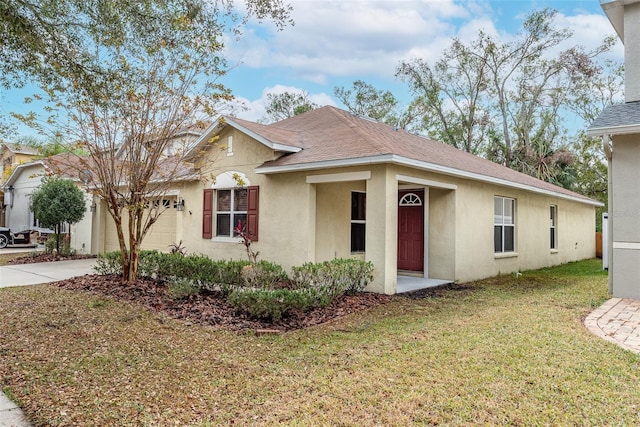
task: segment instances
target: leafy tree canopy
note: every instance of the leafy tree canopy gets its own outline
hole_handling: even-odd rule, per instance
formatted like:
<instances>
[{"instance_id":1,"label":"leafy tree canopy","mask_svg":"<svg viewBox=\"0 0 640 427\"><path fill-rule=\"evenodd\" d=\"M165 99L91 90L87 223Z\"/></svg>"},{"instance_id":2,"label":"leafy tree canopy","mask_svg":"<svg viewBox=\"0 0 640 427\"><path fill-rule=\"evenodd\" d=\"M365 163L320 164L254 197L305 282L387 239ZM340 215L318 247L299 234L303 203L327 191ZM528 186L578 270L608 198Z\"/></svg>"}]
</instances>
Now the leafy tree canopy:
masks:
<instances>
[{"instance_id":1,"label":"leafy tree canopy","mask_svg":"<svg viewBox=\"0 0 640 427\"><path fill-rule=\"evenodd\" d=\"M83 219L86 210L84 197L82 192L72 180L57 178L45 178L42 185L32 194L31 207L35 217L43 227L54 227L63 223L76 223Z\"/></svg>"},{"instance_id":2,"label":"leafy tree canopy","mask_svg":"<svg viewBox=\"0 0 640 427\"><path fill-rule=\"evenodd\" d=\"M270 123L282 120L310 111L319 107L318 105L312 102L306 92L297 93L286 92L278 94L270 93L267 96L268 103L266 107L266 115L261 121L265 123Z\"/></svg>"},{"instance_id":3,"label":"leafy tree canopy","mask_svg":"<svg viewBox=\"0 0 640 427\"><path fill-rule=\"evenodd\" d=\"M569 141L575 137L563 121L568 116L577 114L587 121L620 92L621 79L610 79L600 55L613 47L613 38L607 37L599 47L590 52L578 45L562 50L561 45L572 36L570 30L555 25L557 12L552 9L543 9L526 15L518 38L504 42L481 31L476 38L468 42L454 39L438 61L429 62L419 58L401 62L396 75L408 83L415 96L412 107L420 121L419 127L433 137L454 146L547 181L570 188L578 181L575 153Z\"/></svg>"}]
</instances>

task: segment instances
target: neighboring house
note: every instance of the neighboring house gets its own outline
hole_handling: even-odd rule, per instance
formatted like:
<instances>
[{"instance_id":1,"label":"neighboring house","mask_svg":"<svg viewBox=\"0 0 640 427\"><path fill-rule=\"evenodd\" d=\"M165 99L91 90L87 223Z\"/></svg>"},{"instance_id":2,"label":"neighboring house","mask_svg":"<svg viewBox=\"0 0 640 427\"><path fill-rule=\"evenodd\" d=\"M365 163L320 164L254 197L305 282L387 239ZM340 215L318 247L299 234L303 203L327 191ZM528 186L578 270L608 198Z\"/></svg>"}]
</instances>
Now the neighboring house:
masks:
<instances>
[{"instance_id":1,"label":"neighboring house","mask_svg":"<svg viewBox=\"0 0 640 427\"><path fill-rule=\"evenodd\" d=\"M185 228L191 226L185 215L184 195L188 186L197 187L201 177L190 164L183 163L177 157L167 157L160 160L156 169L160 171L172 171L173 178L171 188L163 193L162 197L157 197L150 200L147 209L155 209L162 210L162 212L143 240L143 249L152 249L167 252L170 245L179 243L183 238ZM93 216L92 241L91 253L100 253L120 250L118 237L114 220L107 211L106 202L100 202L96 197L97 205ZM127 236L128 230L128 218L125 210L123 214L123 231ZM151 180L163 180L161 172ZM188 215L192 215L193 207L191 207ZM122 191L126 191L123 187Z\"/></svg>"},{"instance_id":2,"label":"neighboring house","mask_svg":"<svg viewBox=\"0 0 640 427\"><path fill-rule=\"evenodd\" d=\"M32 193L41 185L43 177L59 172L58 175L63 178L73 179L83 191L85 195L87 210L84 218L78 223L71 225L71 248L76 250L80 253L89 253L92 246L92 217L93 213L91 209L93 197L83 189L76 173L69 169L63 167L61 171L59 166L70 163L69 158L77 156L70 154L61 154L45 159L37 160L17 165L14 169L2 188L5 192L6 224L14 233L30 229L38 228L39 224L30 208ZM65 229L63 233L69 231Z\"/></svg>"},{"instance_id":3,"label":"neighboring house","mask_svg":"<svg viewBox=\"0 0 640 427\"><path fill-rule=\"evenodd\" d=\"M363 259L374 263L375 277L368 290L390 294L397 293L399 277L415 277L427 284L429 278L444 281L468 281L498 274L559 264L595 256L595 208L599 202L426 138L331 107L324 107L269 125L264 125L234 118L225 118L210 127L199 139L190 156L201 176L212 175L216 178L205 182L196 177L177 183L175 193L167 197L183 202L184 211L173 209L167 221L167 239L158 247L182 240L189 253L203 253L215 258L243 259L246 255L233 230L238 223L245 228L261 258L287 267L341 257ZM117 249L112 245L105 245L97 251Z\"/></svg>"},{"instance_id":4,"label":"neighboring house","mask_svg":"<svg viewBox=\"0 0 640 427\"><path fill-rule=\"evenodd\" d=\"M1 191L1 186L8 178L15 167L20 164L33 160L38 153L36 150L25 145L7 142L1 142L0 145L0 226L5 226L6 221L5 212L5 203L4 192Z\"/></svg>"},{"instance_id":5,"label":"neighboring house","mask_svg":"<svg viewBox=\"0 0 640 427\"><path fill-rule=\"evenodd\" d=\"M600 3L603 9L624 45L625 57L624 65L625 75L625 103L607 107L588 129L586 134L603 137L603 148L609 161L609 208L608 242L603 243L608 245L609 290L614 297L640 299L640 121L640 0L617 0Z\"/></svg>"},{"instance_id":6,"label":"neighboring house","mask_svg":"<svg viewBox=\"0 0 640 427\"><path fill-rule=\"evenodd\" d=\"M177 244L182 240L183 230L182 218L183 200L180 195L186 184L200 181L200 175L194 171L192 165L181 161L185 152L193 148L206 124L180 128L169 140L156 167L158 173L152 180L164 180L163 172L172 173L172 189L163 193L163 197L154 198L149 204L148 209L159 209L163 211L143 240L143 248L164 251L168 251L170 245ZM91 249L92 253L99 253L120 250L118 237L114 220L109 214L105 202L95 198L96 206L92 231L93 239ZM122 146L115 155L116 160L126 156L126 146ZM128 231L128 217L123 214L123 230L126 235ZM120 190L126 191L124 184ZM155 138L150 138L152 143Z\"/></svg>"}]
</instances>

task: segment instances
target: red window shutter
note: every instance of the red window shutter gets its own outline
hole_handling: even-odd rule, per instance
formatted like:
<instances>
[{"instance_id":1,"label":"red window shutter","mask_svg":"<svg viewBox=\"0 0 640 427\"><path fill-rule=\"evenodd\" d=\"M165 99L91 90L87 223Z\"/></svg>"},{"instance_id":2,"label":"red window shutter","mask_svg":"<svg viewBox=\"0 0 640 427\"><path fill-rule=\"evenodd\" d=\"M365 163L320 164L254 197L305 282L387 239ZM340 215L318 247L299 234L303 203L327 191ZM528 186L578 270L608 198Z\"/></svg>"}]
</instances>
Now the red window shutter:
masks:
<instances>
[{"instance_id":1,"label":"red window shutter","mask_svg":"<svg viewBox=\"0 0 640 427\"><path fill-rule=\"evenodd\" d=\"M248 196L247 219L247 234L249 238L253 241L257 241L258 239L259 195L259 186L248 186Z\"/></svg>"},{"instance_id":2,"label":"red window shutter","mask_svg":"<svg viewBox=\"0 0 640 427\"><path fill-rule=\"evenodd\" d=\"M203 208L203 215L202 234L202 238L207 239L211 239L213 236L212 229L213 207L213 189L204 189Z\"/></svg>"}]
</instances>

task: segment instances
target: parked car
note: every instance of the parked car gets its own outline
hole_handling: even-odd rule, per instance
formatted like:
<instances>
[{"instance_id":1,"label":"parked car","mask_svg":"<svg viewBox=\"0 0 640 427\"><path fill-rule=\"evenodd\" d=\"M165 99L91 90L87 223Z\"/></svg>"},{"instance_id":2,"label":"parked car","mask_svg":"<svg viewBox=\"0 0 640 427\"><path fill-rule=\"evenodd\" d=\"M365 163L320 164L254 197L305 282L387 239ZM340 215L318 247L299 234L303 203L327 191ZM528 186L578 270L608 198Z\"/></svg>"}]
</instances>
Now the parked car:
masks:
<instances>
[{"instance_id":1,"label":"parked car","mask_svg":"<svg viewBox=\"0 0 640 427\"><path fill-rule=\"evenodd\" d=\"M13 234L10 229L6 227L0 227L0 248L4 248L10 245L22 244L25 245L33 244L34 245L38 243L34 240L32 243L32 236L33 230L26 230Z\"/></svg>"}]
</instances>

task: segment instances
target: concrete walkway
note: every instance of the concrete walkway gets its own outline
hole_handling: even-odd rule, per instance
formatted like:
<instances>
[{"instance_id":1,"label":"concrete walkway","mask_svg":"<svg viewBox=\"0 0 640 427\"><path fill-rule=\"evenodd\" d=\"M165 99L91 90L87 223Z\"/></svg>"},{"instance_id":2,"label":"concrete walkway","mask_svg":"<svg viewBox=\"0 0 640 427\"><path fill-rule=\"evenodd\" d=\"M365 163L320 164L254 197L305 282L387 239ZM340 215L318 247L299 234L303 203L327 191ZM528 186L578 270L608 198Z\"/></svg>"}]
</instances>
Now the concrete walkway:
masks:
<instances>
[{"instance_id":1,"label":"concrete walkway","mask_svg":"<svg viewBox=\"0 0 640 427\"><path fill-rule=\"evenodd\" d=\"M0 266L0 288L47 283L87 274L94 274L92 267L96 264L96 259L84 259L80 260L61 261L42 263ZM0 427L30 427L31 425L26 419L21 409L13 402L0 390ZM4 251L0 253L9 253Z\"/></svg>"}]
</instances>

